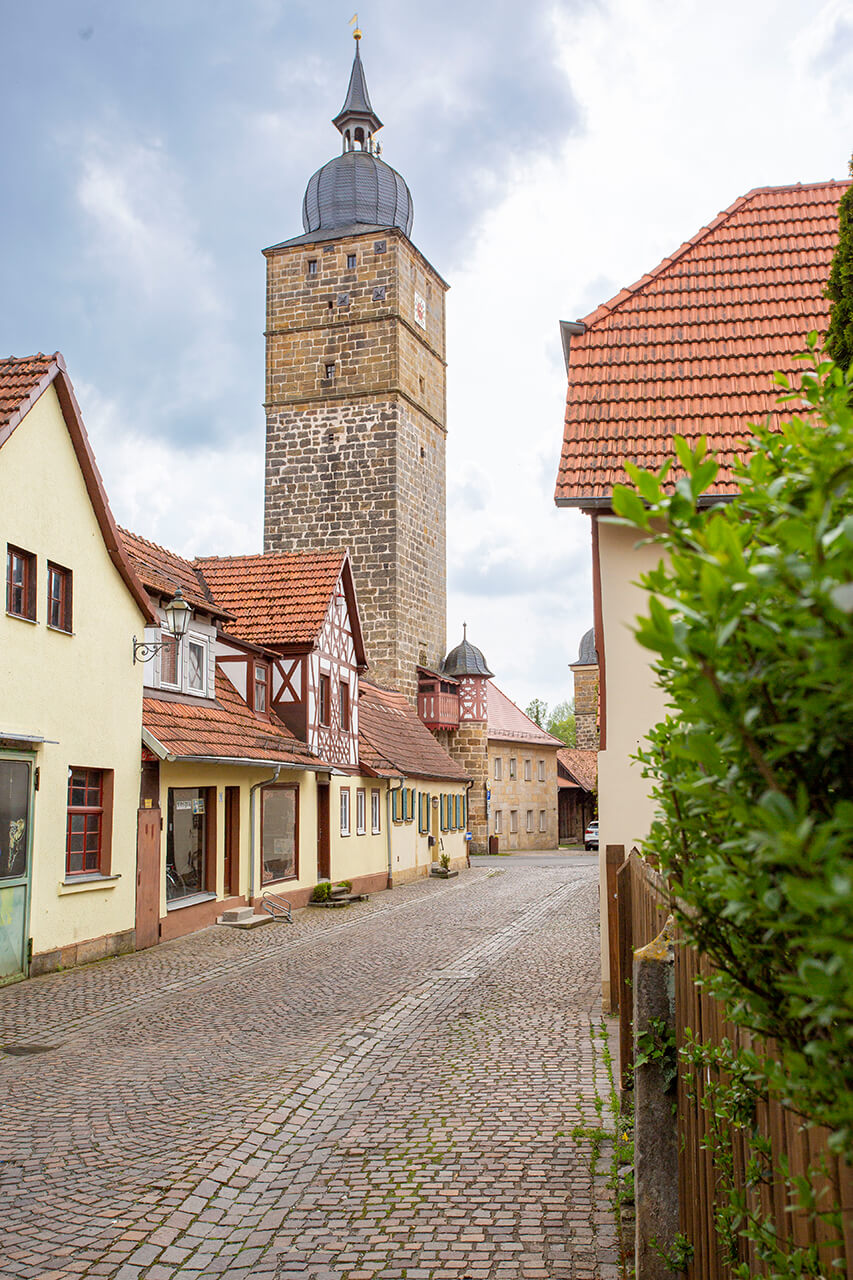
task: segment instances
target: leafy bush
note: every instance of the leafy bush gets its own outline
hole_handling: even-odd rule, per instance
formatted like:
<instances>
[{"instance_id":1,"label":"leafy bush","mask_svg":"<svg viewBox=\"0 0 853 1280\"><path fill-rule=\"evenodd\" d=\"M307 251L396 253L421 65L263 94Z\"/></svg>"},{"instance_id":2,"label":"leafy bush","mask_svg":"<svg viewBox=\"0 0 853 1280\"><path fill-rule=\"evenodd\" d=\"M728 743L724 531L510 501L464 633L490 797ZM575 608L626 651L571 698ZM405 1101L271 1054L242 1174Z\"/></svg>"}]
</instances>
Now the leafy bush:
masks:
<instances>
[{"instance_id":1,"label":"leafy bush","mask_svg":"<svg viewBox=\"0 0 853 1280\"><path fill-rule=\"evenodd\" d=\"M672 487L668 464L656 475L628 467L635 489L616 487L613 506L621 519L645 531L666 555L661 565L641 579L649 594L649 617L637 620L637 640L656 654L655 671L672 713L651 732L640 757L653 784L659 812L645 847L656 854L682 906L678 912L686 933L715 963L714 987L735 1021L775 1040L776 1054L754 1053L748 1066L798 1112L830 1128L834 1148L853 1159L853 485L853 378L824 358L810 335L812 371L805 372L801 392L784 397L809 406L778 429L752 427L751 460L737 469L739 493L732 501L707 508L698 503L718 473L702 442L693 450L680 438L675 445L682 475Z\"/></svg>"},{"instance_id":2,"label":"leafy bush","mask_svg":"<svg viewBox=\"0 0 853 1280\"><path fill-rule=\"evenodd\" d=\"M312 901L319 902L323 902L328 901L331 897L332 887L330 881L320 881L314 888L311 895Z\"/></svg>"}]
</instances>

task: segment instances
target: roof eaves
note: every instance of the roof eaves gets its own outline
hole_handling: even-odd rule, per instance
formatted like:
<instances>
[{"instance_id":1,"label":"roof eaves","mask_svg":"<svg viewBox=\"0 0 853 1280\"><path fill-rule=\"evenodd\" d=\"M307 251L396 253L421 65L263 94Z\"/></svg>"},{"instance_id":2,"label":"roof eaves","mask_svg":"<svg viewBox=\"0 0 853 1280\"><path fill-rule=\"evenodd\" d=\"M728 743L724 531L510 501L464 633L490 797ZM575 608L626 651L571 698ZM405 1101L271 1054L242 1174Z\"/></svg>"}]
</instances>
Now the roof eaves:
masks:
<instances>
[{"instance_id":1,"label":"roof eaves","mask_svg":"<svg viewBox=\"0 0 853 1280\"><path fill-rule=\"evenodd\" d=\"M568 375L570 362L570 345L572 336L578 336L583 334L586 330L586 326L583 321L566 321L560 320L560 327L561 339L564 357L565 367Z\"/></svg>"}]
</instances>

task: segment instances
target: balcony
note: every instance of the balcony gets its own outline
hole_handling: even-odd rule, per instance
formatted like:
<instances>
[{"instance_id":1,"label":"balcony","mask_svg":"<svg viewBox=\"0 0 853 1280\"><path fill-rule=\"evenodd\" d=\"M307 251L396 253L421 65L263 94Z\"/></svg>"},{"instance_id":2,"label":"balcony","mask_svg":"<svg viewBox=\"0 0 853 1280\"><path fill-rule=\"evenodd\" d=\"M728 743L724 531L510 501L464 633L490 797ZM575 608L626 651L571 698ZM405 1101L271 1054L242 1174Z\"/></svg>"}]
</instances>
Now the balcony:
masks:
<instances>
[{"instance_id":1,"label":"balcony","mask_svg":"<svg viewBox=\"0 0 853 1280\"><path fill-rule=\"evenodd\" d=\"M447 692L437 690L421 689L418 695L418 716L430 730L441 729L456 729L459 725L459 699L457 691Z\"/></svg>"}]
</instances>

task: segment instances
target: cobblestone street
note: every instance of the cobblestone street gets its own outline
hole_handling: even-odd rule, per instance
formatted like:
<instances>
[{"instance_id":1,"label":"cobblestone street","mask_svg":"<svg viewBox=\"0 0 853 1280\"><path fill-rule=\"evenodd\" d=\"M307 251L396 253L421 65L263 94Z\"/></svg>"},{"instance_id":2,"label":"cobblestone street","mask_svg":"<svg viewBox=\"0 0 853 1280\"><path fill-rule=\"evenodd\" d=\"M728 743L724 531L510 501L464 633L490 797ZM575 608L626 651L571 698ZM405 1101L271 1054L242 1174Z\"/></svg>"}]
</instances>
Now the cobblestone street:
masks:
<instances>
[{"instance_id":1,"label":"cobblestone street","mask_svg":"<svg viewBox=\"0 0 853 1280\"><path fill-rule=\"evenodd\" d=\"M602 1160L592 1186L589 1143L572 1129L599 1124L595 1093L606 1099L609 1086L589 1033L599 1022L597 859L581 858L475 866L452 881L417 881L342 911L299 911L292 926L275 924L248 933L217 928L140 953L0 990L0 1071L5 1076L0 1134L0 1277L52 1279L87 1276L139 1280L224 1276L249 1280L516 1280L616 1279L621 1273Z\"/></svg>"}]
</instances>

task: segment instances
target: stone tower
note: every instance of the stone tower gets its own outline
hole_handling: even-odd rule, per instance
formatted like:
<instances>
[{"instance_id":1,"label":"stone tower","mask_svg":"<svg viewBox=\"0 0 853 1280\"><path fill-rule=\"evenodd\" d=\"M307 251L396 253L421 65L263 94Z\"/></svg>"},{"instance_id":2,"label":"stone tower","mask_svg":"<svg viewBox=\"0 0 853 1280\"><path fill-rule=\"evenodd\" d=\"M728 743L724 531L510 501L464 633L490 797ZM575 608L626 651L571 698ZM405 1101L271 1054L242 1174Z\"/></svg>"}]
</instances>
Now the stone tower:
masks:
<instances>
[{"instance_id":1,"label":"stone tower","mask_svg":"<svg viewBox=\"0 0 853 1280\"><path fill-rule=\"evenodd\" d=\"M372 679L417 697L416 664L436 667L443 657L446 635L446 486L445 283L409 238L414 213L410 193L402 177L380 159L374 136L382 125L370 103L356 34L356 49L345 104L333 122L342 135L342 152L311 176L303 204L303 234L267 249L265 552L350 547Z\"/></svg>"},{"instance_id":2,"label":"stone tower","mask_svg":"<svg viewBox=\"0 0 853 1280\"><path fill-rule=\"evenodd\" d=\"M574 701L577 748L599 750L599 666L594 629L589 629L581 639L578 657L575 663L569 664L574 676Z\"/></svg>"},{"instance_id":3,"label":"stone tower","mask_svg":"<svg viewBox=\"0 0 853 1280\"><path fill-rule=\"evenodd\" d=\"M446 656L441 672L459 683L459 726L454 732L435 734L454 759L462 765L473 779L468 795L468 829L472 836L470 851L476 853L488 852L488 791L489 787L488 726L488 684L492 676L482 652L467 640L467 626L463 626L463 641Z\"/></svg>"}]
</instances>

